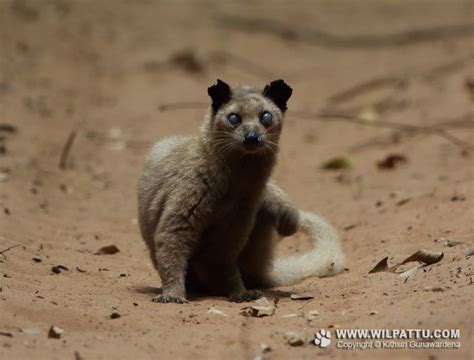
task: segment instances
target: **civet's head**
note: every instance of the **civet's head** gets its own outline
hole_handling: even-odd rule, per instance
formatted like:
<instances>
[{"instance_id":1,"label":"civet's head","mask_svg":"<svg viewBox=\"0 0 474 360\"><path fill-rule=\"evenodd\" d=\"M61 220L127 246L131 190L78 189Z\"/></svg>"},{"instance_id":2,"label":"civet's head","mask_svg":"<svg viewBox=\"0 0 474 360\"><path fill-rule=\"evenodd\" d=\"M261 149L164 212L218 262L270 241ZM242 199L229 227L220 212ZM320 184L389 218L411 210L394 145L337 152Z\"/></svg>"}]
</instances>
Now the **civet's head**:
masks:
<instances>
[{"instance_id":1,"label":"civet's head","mask_svg":"<svg viewBox=\"0 0 474 360\"><path fill-rule=\"evenodd\" d=\"M212 100L210 121L206 125L206 135L216 148L224 153L233 152L262 154L267 153L276 153L283 122L284 113L287 109L287 102L292 93L292 88L282 80L277 80L270 83L261 91L249 86L237 86L232 88L225 82L218 80L215 84L208 88L208 93Z\"/></svg>"}]
</instances>

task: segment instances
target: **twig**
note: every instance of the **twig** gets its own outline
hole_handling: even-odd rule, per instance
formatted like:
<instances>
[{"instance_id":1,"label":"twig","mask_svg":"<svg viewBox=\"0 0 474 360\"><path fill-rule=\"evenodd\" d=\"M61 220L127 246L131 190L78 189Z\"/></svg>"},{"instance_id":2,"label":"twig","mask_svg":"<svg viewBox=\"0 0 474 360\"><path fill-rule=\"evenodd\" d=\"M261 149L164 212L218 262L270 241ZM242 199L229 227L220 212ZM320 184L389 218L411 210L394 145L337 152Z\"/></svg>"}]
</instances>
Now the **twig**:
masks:
<instances>
[{"instance_id":1,"label":"twig","mask_svg":"<svg viewBox=\"0 0 474 360\"><path fill-rule=\"evenodd\" d=\"M428 127L384 121L379 121L371 122L359 117L353 115L340 113L322 112L317 113L304 111L300 111L296 110L291 112L295 116L305 118L333 119L335 121L339 121L366 126L378 128L385 128L414 133L434 134L441 137L466 151L470 151L474 150L474 145L468 143L445 131L449 124L447 123L443 123ZM198 102L177 102L175 103L163 104L159 106L160 111L191 109L200 109L208 106L207 104ZM466 122L469 115L465 115L460 119L466 127Z\"/></svg>"},{"instance_id":2,"label":"twig","mask_svg":"<svg viewBox=\"0 0 474 360\"><path fill-rule=\"evenodd\" d=\"M268 70L268 67L255 63L242 56L220 50L201 51L194 48L189 48L178 51L174 53L167 59L160 61L148 61L144 63L144 69L149 72L155 72L167 70L170 67L177 67L191 73L201 73L209 70L209 65L226 63L230 65L243 70L249 73L268 80L274 78L274 73Z\"/></svg>"},{"instance_id":3,"label":"twig","mask_svg":"<svg viewBox=\"0 0 474 360\"><path fill-rule=\"evenodd\" d=\"M173 110L196 109L200 109L208 107L209 105L208 103L196 102L173 102L175 103L170 103L160 104L158 107L159 111L163 111L161 112Z\"/></svg>"},{"instance_id":4,"label":"twig","mask_svg":"<svg viewBox=\"0 0 474 360\"><path fill-rule=\"evenodd\" d=\"M441 130L454 129L465 129L474 127L474 123L472 114L465 114L465 115L446 121L441 121L437 122L433 125L429 126L430 129L437 129ZM399 134L399 130L395 130L395 132L388 135L386 140L380 138L380 135L365 141L361 144L355 145L350 147L350 149L355 150L360 150L368 147L375 146L384 146L388 144L386 143L391 143L395 142L394 138ZM450 140L459 143L458 138L450 139ZM410 132L409 134L413 135L417 135L417 132ZM469 147L469 145L464 142L463 146ZM446 137L445 131L441 136ZM452 135L448 134L448 138ZM401 141L398 138L397 142Z\"/></svg>"},{"instance_id":5,"label":"twig","mask_svg":"<svg viewBox=\"0 0 474 360\"><path fill-rule=\"evenodd\" d=\"M300 111L294 111L293 114L299 117L317 118L324 119L332 119L336 121L346 122L356 124L372 127L383 128L389 128L398 130L409 131L416 131L425 128L418 126L414 125L391 122L381 121L371 122L359 117L352 115L348 114L336 113L324 112L316 113Z\"/></svg>"},{"instance_id":6,"label":"twig","mask_svg":"<svg viewBox=\"0 0 474 360\"><path fill-rule=\"evenodd\" d=\"M377 89L381 87L394 87L398 88L406 84L407 80L401 77L395 76L388 76L386 77L376 78L354 85L354 86L333 95L328 98L328 101L334 104L347 101L361 94Z\"/></svg>"},{"instance_id":7,"label":"twig","mask_svg":"<svg viewBox=\"0 0 474 360\"><path fill-rule=\"evenodd\" d=\"M66 169L69 156L71 149L77 134L76 130L72 130L69 135L65 144L62 151L59 164L59 168L63 170Z\"/></svg>"},{"instance_id":8,"label":"twig","mask_svg":"<svg viewBox=\"0 0 474 360\"><path fill-rule=\"evenodd\" d=\"M449 128L470 128L474 127L473 114L469 113L462 116L455 118L451 120L437 122L431 127L436 128L440 128L444 129Z\"/></svg>"},{"instance_id":9,"label":"twig","mask_svg":"<svg viewBox=\"0 0 474 360\"><path fill-rule=\"evenodd\" d=\"M237 30L254 33L256 32L265 33L278 37L285 40L296 40L323 47L339 49L381 48L394 47L463 37L468 37L474 34L474 24L465 24L416 29L411 29L399 32L384 34L340 35L334 34L318 29L306 29L308 30L296 29L293 27L272 19L256 18L249 18L220 14L217 18L218 23Z\"/></svg>"},{"instance_id":10,"label":"twig","mask_svg":"<svg viewBox=\"0 0 474 360\"><path fill-rule=\"evenodd\" d=\"M450 74L466 65L474 59L474 55L471 53L465 57L458 59L442 64L436 66L423 72L419 75L422 79L427 80L431 80L441 76Z\"/></svg>"},{"instance_id":11,"label":"twig","mask_svg":"<svg viewBox=\"0 0 474 360\"><path fill-rule=\"evenodd\" d=\"M293 113L297 116L302 117L328 119L332 119L336 121L341 121L361 125L380 128L387 128L404 131L415 133L434 134L441 137L464 150L468 152L474 150L474 145L466 142L445 131L445 129L438 127L428 127L383 121L369 122L362 118L348 114L328 113L314 113L298 111Z\"/></svg>"},{"instance_id":12,"label":"twig","mask_svg":"<svg viewBox=\"0 0 474 360\"><path fill-rule=\"evenodd\" d=\"M437 77L448 74L464 66L473 60L474 56L472 53L466 56L446 63L440 64L426 70L421 71L414 69L409 70L402 73L379 77L372 78L354 85L348 88L330 96L327 100L334 104L341 103L362 95L368 92L387 87L396 88L400 88L407 84L411 78L418 78L427 81L433 80Z\"/></svg>"},{"instance_id":13,"label":"twig","mask_svg":"<svg viewBox=\"0 0 474 360\"><path fill-rule=\"evenodd\" d=\"M18 245L14 245L7 248L1 251L0 250L0 255L6 260L7 258L5 254L7 252L17 247L22 246L22 244L16 244Z\"/></svg>"},{"instance_id":14,"label":"twig","mask_svg":"<svg viewBox=\"0 0 474 360\"><path fill-rule=\"evenodd\" d=\"M467 152L474 150L474 145L471 144L462 140L451 134L442 129L433 129L434 133L462 149Z\"/></svg>"}]
</instances>

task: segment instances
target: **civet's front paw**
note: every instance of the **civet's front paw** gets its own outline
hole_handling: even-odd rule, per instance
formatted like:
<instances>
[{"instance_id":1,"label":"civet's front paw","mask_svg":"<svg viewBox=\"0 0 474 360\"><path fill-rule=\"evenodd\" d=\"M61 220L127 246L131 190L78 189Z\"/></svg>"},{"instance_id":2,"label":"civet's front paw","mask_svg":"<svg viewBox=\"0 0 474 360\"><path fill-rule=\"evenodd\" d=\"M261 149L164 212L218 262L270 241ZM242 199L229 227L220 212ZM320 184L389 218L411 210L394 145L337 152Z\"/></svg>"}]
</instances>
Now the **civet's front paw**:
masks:
<instances>
[{"instance_id":1,"label":"civet's front paw","mask_svg":"<svg viewBox=\"0 0 474 360\"><path fill-rule=\"evenodd\" d=\"M183 304L188 303L188 300L184 297L171 295L161 294L152 298L152 301L158 303L172 303Z\"/></svg>"},{"instance_id":2,"label":"civet's front paw","mask_svg":"<svg viewBox=\"0 0 474 360\"><path fill-rule=\"evenodd\" d=\"M238 303L252 301L261 298L263 295L263 293L257 290L247 290L242 292L229 296L229 301Z\"/></svg>"}]
</instances>

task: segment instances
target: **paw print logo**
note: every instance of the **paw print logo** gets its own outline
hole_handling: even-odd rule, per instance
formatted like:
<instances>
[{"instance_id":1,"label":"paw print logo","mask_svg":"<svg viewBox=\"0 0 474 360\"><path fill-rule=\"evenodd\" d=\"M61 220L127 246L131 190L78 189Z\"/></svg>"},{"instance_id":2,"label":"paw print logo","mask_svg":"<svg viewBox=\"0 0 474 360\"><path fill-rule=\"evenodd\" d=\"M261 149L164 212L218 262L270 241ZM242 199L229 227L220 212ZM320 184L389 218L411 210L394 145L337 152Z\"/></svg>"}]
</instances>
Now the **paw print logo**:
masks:
<instances>
[{"instance_id":1,"label":"paw print logo","mask_svg":"<svg viewBox=\"0 0 474 360\"><path fill-rule=\"evenodd\" d=\"M325 348L330 345L331 341L331 336L330 332L325 330L326 329L321 329L315 334L314 343L317 346L321 348Z\"/></svg>"}]
</instances>

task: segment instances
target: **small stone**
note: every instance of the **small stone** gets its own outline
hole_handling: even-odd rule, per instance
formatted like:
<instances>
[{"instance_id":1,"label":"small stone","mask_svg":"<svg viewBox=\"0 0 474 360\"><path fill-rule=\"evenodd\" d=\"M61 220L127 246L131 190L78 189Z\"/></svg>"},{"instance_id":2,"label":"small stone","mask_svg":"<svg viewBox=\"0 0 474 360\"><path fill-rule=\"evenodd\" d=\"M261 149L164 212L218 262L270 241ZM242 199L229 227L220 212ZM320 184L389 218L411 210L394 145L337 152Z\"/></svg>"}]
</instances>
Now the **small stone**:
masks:
<instances>
[{"instance_id":1,"label":"small stone","mask_svg":"<svg viewBox=\"0 0 474 360\"><path fill-rule=\"evenodd\" d=\"M9 172L0 171L0 182L6 182L9 178L10 177Z\"/></svg>"},{"instance_id":2,"label":"small stone","mask_svg":"<svg viewBox=\"0 0 474 360\"><path fill-rule=\"evenodd\" d=\"M62 335L64 332L65 331L56 326L51 326L48 333L48 338L59 339L60 339Z\"/></svg>"},{"instance_id":3,"label":"small stone","mask_svg":"<svg viewBox=\"0 0 474 360\"><path fill-rule=\"evenodd\" d=\"M307 294L291 294L290 296L291 300L310 300L314 298L314 296Z\"/></svg>"},{"instance_id":4,"label":"small stone","mask_svg":"<svg viewBox=\"0 0 474 360\"><path fill-rule=\"evenodd\" d=\"M319 315L319 311L317 310L311 310L306 314L305 318L310 321L314 319Z\"/></svg>"},{"instance_id":5,"label":"small stone","mask_svg":"<svg viewBox=\"0 0 474 360\"><path fill-rule=\"evenodd\" d=\"M462 242L461 241L457 241L452 239L440 238L439 240L443 245L444 246L449 247L453 247L462 244Z\"/></svg>"},{"instance_id":6,"label":"small stone","mask_svg":"<svg viewBox=\"0 0 474 360\"><path fill-rule=\"evenodd\" d=\"M260 348L262 352L263 353L267 353L271 351L272 349L270 345L263 343L260 344Z\"/></svg>"},{"instance_id":7,"label":"small stone","mask_svg":"<svg viewBox=\"0 0 474 360\"><path fill-rule=\"evenodd\" d=\"M287 332L286 334L285 332L284 338L287 344L288 344L295 347L298 346L302 346L304 343L304 341L302 337L296 333L294 332Z\"/></svg>"}]
</instances>

